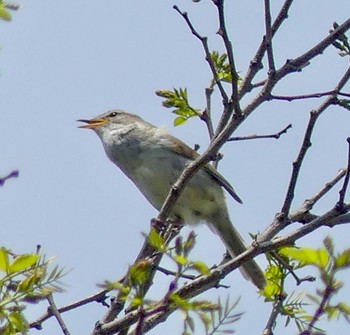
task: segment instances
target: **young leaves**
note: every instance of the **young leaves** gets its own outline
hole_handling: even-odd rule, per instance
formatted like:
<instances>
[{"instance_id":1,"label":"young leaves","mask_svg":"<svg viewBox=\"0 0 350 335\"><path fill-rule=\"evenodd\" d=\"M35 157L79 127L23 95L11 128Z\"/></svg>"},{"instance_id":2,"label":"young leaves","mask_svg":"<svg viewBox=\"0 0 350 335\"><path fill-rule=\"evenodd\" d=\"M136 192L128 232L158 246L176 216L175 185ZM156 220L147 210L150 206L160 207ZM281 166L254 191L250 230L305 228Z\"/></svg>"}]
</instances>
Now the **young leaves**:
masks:
<instances>
[{"instance_id":1,"label":"young leaves","mask_svg":"<svg viewBox=\"0 0 350 335\"><path fill-rule=\"evenodd\" d=\"M232 81L232 77L231 72L230 65L227 61L227 55L228 54L224 53L220 55L218 51L213 51L210 55L214 65L217 76L219 80L224 82L231 83Z\"/></svg>"},{"instance_id":2,"label":"young leaves","mask_svg":"<svg viewBox=\"0 0 350 335\"><path fill-rule=\"evenodd\" d=\"M25 316L22 312L25 308L25 303L35 303L43 299L54 291L60 291L62 290L58 283L59 279L63 276L62 271L57 267L49 271L49 267L51 260L47 261L37 253L29 254L15 255L4 247L0 248L0 314L1 334L8 334L25 333L28 328L28 323Z\"/></svg>"},{"instance_id":3,"label":"young leaves","mask_svg":"<svg viewBox=\"0 0 350 335\"><path fill-rule=\"evenodd\" d=\"M165 99L162 104L165 108L173 108L172 113L178 115L174 121L174 126L178 126L182 124L187 121L190 117L200 116L200 110L192 107L189 103L188 98L187 89L175 89L175 87L173 91L167 90L160 90L156 91L157 95Z\"/></svg>"},{"instance_id":4,"label":"young leaves","mask_svg":"<svg viewBox=\"0 0 350 335\"><path fill-rule=\"evenodd\" d=\"M324 247L316 249L308 248L285 247L278 250L278 256L282 259L274 258L268 258L270 263L266 275L268 283L262 293L267 301L273 301L275 306L279 304L279 314L287 317L286 322L286 326L293 319L299 331L303 334L308 334L318 329L315 324L324 316L329 320L341 316L350 321L350 306L344 302L333 303L333 297L343 288L343 283L337 279L338 272L350 267L350 248L338 253L335 250L333 242L328 236L323 242ZM292 294L288 296L285 290L285 280L291 273L297 280L298 284L305 280L310 281L310 276L300 279L297 276L296 271L307 266L315 267L318 271L321 280L322 288L317 289L314 294L305 294L301 292L295 298ZM314 314L309 314L306 309L309 304L305 303L305 297L316 307Z\"/></svg>"}]
</instances>

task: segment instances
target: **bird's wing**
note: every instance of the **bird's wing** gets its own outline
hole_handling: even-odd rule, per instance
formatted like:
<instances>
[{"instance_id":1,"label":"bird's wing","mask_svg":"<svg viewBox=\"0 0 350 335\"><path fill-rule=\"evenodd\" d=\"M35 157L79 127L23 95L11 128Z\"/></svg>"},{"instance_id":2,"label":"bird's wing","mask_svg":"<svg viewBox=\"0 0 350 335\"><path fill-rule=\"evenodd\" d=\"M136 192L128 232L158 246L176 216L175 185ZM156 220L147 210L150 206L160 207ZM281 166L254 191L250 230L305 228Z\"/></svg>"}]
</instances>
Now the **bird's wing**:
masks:
<instances>
[{"instance_id":1,"label":"bird's wing","mask_svg":"<svg viewBox=\"0 0 350 335\"><path fill-rule=\"evenodd\" d=\"M231 184L212 166L207 164L203 167L208 174L222 186L237 202L242 203L242 201L235 191ZM186 157L191 160L195 160L199 155L197 152L180 140L170 135L171 137L171 143L169 143L172 150L178 154Z\"/></svg>"}]
</instances>

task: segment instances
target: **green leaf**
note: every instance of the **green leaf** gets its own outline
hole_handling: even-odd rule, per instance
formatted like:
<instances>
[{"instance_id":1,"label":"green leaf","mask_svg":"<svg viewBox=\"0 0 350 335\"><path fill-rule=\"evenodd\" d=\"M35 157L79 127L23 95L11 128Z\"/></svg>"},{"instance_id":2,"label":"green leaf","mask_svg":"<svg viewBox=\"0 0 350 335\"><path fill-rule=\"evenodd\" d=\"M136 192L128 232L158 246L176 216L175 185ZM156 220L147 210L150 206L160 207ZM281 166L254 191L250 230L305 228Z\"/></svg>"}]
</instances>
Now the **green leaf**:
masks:
<instances>
[{"instance_id":1,"label":"green leaf","mask_svg":"<svg viewBox=\"0 0 350 335\"><path fill-rule=\"evenodd\" d=\"M262 294L265 298L266 301L274 301L275 297L279 294L281 290L280 286L276 283L270 282L268 282L265 286L262 292Z\"/></svg>"},{"instance_id":2,"label":"green leaf","mask_svg":"<svg viewBox=\"0 0 350 335\"><path fill-rule=\"evenodd\" d=\"M2 247L1 249L0 247L0 270L5 271L3 272L8 272L9 262L9 257L8 252L6 248Z\"/></svg>"},{"instance_id":3,"label":"green leaf","mask_svg":"<svg viewBox=\"0 0 350 335\"><path fill-rule=\"evenodd\" d=\"M347 320L348 321L349 321L350 313L350 306L343 302L339 303L338 302L337 308L340 314L344 316Z\"/></svg>"},{"instance_id":4,"label":"green leaf","mask_svg":"<svg viewBox=\"0 0 350 335\"><path fill-rule=\"evenodd\" d=\"M221 56L217 51L213 51L210 55L214 65L218 79L221 81L225 82L230 83L232 82L232 78L230 65L227 60L227 54L225 53L224 52Z\"/></svg>"},{"instance_id":5,"label":"green leaf","mask_svg":"<svg viewBox=\"0 0 350 335\"><path fill-rule=\"evenodd\" d=\"M24 331L28 329L28 326L26 321L23 316L23 314L17 311L16 311L9 313L8 317L11 327L11 328L16 331L12 333L14 334L20 332L24 333Z\"/></svg>"},{"instance_id":6,"label":"green leaf","mask_svg":"<svg viewBox=\"0 0 350 335\"><path fill-rule=\"evenodd\" d=\"M12 17L8 10L5 9L3 5L4 4L0 4L0 19L7 21L11 21Z\"/></svg>"},{"instance_id":7,"label":"green leaf","mask_svg":"<svg viewBox=\"0 0 350 335\"><path fill-rule=\"evenodd\" d=\"M186 121L191 117L200 116L200 110L194 108L189 104L187 91L186 87L185 89L180 88L176 90L174 87L173 91L167 90L162 90L156 91L156 94L164 99L162 105L167 108L173 108L172 113L173 113L179 116L174 120L174 126L178 126Z\"/></svg>"},{"instance_id":8,"label":"green leaf","mask_svg":"<svg viewBox=\"0 0 350 335\"><path fill-rule=\"evenodd\" d=\"M188 262L187 258L184 257L180 255L176 255L175 257L174 255L174 259L176 262L177 263L183 266L187 264Z\"/></svg>"},{"instance_id":9,"label":"green leaf","mask_svg":"<svg viewBox=\"0 0 350 335\"><path fill-rule=\"evenodd\" d=\"M29 276L20 282L17 288L17 291L22 292L27 292L31 290L33 290L33 286L36 282L37 284L38 278L35 276Z\"/></svg>"},{"instance_id":10,"label":"green leaf","mask_svg":"<svg viewBox=\"0 0 350 335\"><path fill-rule=\"evenodd\" d=\"M348 250L344 250L341 254L336 257L335 262L335 266L337 269L342 268L344 268L350 266L350 249L346 249Z\"/></svg>"},{"instance_id":11,"label":"green leaf","mask_svg":"<svg viewBox=\"0 0 350 335\"><path fill-rule=\"evenodd\" d=\"M328 320L332 320L333 319L337 316L337 312L336 308L335 308L332 306L327 306L324 310L325 314L326 312L327 318Z\"/></svg>"},{"instance_id":12,"label":"green leaf","mask_svg":"<svg viewBox=\"0 0 350 335\"><path fill-rule=\"evenodd\" d=\"M200 318L206 331L207 334L209 329L209 328L212 323L212 321L210 317L205 313L199 312L198 315Z\"/></svg>"},{"instance_id":13,"label":"green leaf","mask_svg":"<svg viewBox=\"0 0 350 335\"><path fill-rule=\"evenodd\" d=\"M181 309L185 310L189 310L191 308L191 304L185 299L181 298L178 294L174 293L171 293L169 297L173 304Z\"/></svg>"},{"instance_id":14,"label":"green leaf","mask_svg":"<svg viewBox=\"0 0 350 335\"><path fill-rule=\"evenodd\" d=\"M306 297L312 301L315 305L319 305L320 303L320 301L318 297L310 294L306 294Z\"/></svg>"},{"instance_id":15,"label":"green leaf","mask_svg":"<svg viewBox=\"0 0 350 335\"><path fill-rule=\"evenodd\" d=\"M184 253L185 256L187 256L193 248L195 244L196 240L196 236L194 232L195 231L191 231L188 236L187 239L183 245Z\"/></svg>"},{"instance_id":16,"label":"green leaf","mask_svg":"<svg viewBox=\"0 0 350 335\"><path fill-rule=\"evenodd\" d=\"M138 297L136 297L132 299L131 303L131 307L135 308L139 307L142 303L142 299Z\"/></svg>"},{"instance_id":17,"label":"green leaf","mask_svg":"<svg viewBox=\"0 0 350 335\"><path fill-rule=\"evenodd\" d=\"M143 284L147 279L149 272L150 267L150 263L146 260L142 260L137 263L131 266L129 270L129 277L132 285L134 286L138 286Z\"/></svg>"},{"instance_id":18,"label":"green leaf","mask_svg":"<svg viewBox=\"0 0 350 335\"><path fill-rule=\"evenodd\" d=\"M173 123L175 127L178 126L179 126L187 121L187 119L185 117L181 116L175 118Z\"/></svg>"},{"instance_id":19,"label":"green leaf","mask_svg":"<svg viewBox=\"0 0 350 335\"><path fill-rule=\"evenodd\" d=\"M164 251L166 250L165 242L163 238L159 235L155 229L151 229L150 233L148 236L148 243L156 249L163 252Z\"/></svg>"},{"instance_id":20,"label":"green leaf","mask_svg":"<svg viewBox=\"0 0 350 335\"><path fill-rule=\"evenodd\" d=\"M314 265L321 269L325 268L329 261L329 256L328 252L324 249L299 248L287 247L288 248L283 248L279 251L281 255L285 256L291 259L299 262L299 266L302 267L306 265Z\"/></svg>"},{"instance_id":21,"label":"green leaf","mask_svg":"<svg viewBox=\"0 0 350 335\"><path fill-rule=\"evenodd\" d=\"M193 320L193 317L192 319L189 315L186 319L186 323L187 323L191 331L194 332L195 330L195 324Z\"/></svg>"},{"instance_id":22,"label":"green leaf","mask_svg":"<svg viewBox=\"0 0 350 335\"><path fill-rule=\"evenodd\" d=\"M39 255L35 254L23 254L25 255L21 255L15 258L14 262L9 266L8 271L10 274L20 272L34 265L38 261L39 257Z\"/></svg>"},{"instance_id":23,"label":"green leaf","mask_svg":"<svg viewBox=\"0 0 350 335\"><path fill-rule=\"evenodd\" d=\"M332 239L328 236L324 238L323 243L325 247L325 248L328 252L329 255L334 255L334 244Z\"/></svg>"},{"instance_id":24,"label":"green leaf","mask_svg":"<svg viewBox=\"0 0 350 335\"><path fill-rule=\"evenodd\" d=\"M191 264L200 274L204 275L208 275L210 272L209 268L208 267L204 262L200 261L194 261L196 262L191 262Z\"/></svg>"}]
</instances>

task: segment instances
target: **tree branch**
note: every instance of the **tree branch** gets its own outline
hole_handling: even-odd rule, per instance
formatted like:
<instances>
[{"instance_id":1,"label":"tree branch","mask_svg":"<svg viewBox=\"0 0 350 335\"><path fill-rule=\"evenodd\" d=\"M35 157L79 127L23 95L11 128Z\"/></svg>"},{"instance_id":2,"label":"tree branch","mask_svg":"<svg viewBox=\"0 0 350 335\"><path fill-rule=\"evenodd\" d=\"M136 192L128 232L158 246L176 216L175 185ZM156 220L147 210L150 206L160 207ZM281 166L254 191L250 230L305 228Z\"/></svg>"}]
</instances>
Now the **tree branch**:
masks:
<instances>
[{"instance_id":1,"label":"tree branch","mask_svg":"<svg viewBox=\"0 0 350 335\"><path fill-rule=\"evenodd\" d=\"M325 184L323 188L310 198L305 200L302 206L298 209L290 214L289 218L291 222L300 222L305 223L309 222L317 217L317 216L310 213L314 205L334 187L345 175L347 170L341 169L333 179Z\"/></svg>"},{"instance_id":2,"label":"tree branch","mask_svg":"<svg viewBox=\"0 0 350 335\"><path fill-rule=\"evenodd\" d=\"M17 178L19 175L19 171L17 170L13 170L15 171L10 172L7 176L0 178L0 186L3 186L8 179L13 178Z\"/></svg>"},{"instance_id":3,"label":"tree branch","mask_svg":"<svg viewBox=\"0 0 350 335\"><path fill-rule=\"evenodd\" d=\"M239 76L236 68L232 44L228 35L225 19L224 8L224 0L212 0L216 6L218 11L219 23L219 29L218 34L222 37L225 47L227 53L228 61L230 65L230 71L232 79L231 86L231 100L233 104L235 112L241 114L241 109L239 103L238 94L238 90ZM225 118L225 115L221 116ZM219 125L219 131L221 129ZM221 125L221 120L220 123Z\"/></svg>"},{"instance_id":4,"label":"tree branch","mask_svg":"<svg viewBox=\"0 0 350 335\"><path fill-rule=\"evenodd\" d=\"M275 72L275 65L273 51L272 38L273 38L271 22L271 17L270 0L264 0L265 14L265 32L264 41L266 45L267 56L268 60L269 68L269 76L274 74Z\"/></svg>"},{"instance_id":5,"label":"tree branch","mask_svg":"<svg viewBox=\"0 0 350 335\"><path fill-rule=\"evenodd\" d=\"M63 319L60 314L54 301L52 293L47 296L47 300L49 304L49 309L53 315L56 319L64 335L70 335L70 333Z\"/></svg>"},{"instance_id":6,"label":"tree branch","mask_svg":"<svg viewBox=\"0 0 350 335\"><path fill-rule=\"evenodd\" d=\"M93 302L101 302L105 305L106 294L110 291L108 290L102 290L97 293L73 303L62 307L57 309L58 313L62 314L62 313L70 311L77 308ZM29 328L34 328L40 330L42 329L42 323L54 316L52 309L48 309L46 313L34 321L29 324Z\"/></svg>"},{"instance_id":7,"label":"tree branch","mask_svg":"<svg viewBox=\"0 0 350 335\"><path fill-rule=\"evenodd\" d=\"M292 128L292 124L290 124L285 127L285 128L278 132L274 134L258 135L254 135L235 137L230 137L227 141L227 142L232 141L239 141L257 139L264 139L268 138L279 139L281 135L287 133L288 129Z\"/></svg>"},{"instance_id":8,"label":"tree branch","mask_svg":"<svg viewBox=\"0 0 350 335\"><path fill-rule=\"evenodd\" d=\"M252 82L257 73L263 68L262 61L266 51L266 44L264 38L263 39L253 59L250 63L249 69L248 69L247 73L243 79L239 92L239 99L241 99L245 94L251 90L252 86ZM277 17L273 24L271 29L272 39L281 26L284 21L288 18L288 13L292 4L294 0L286 0L281 8Z\"/></svg>"},{"instance_id":9,"label":"tree branch","mask_svg":"<svg viewBox=\"0 0 350 335\"><path fill-rule=\"evenodd\" d=\"M347 167L345 176L342 188L341 189L339 192L339 197L338 204L339 210L343 210L342 209L344 205L344 202L346 191L348 187L349 182L350 170L350 137L347 138L348 148L348 156Z\"/></svg>"},{"instance_id":10,"label":"tree branch","mask_svg":"<svg viewBox=\"0 0 350 335\"><path fill-rule=\"evenodd\" d=\"M187 12L182 12L176 4L172 7L182 16L189 28L192 34L201 42L205 52L205 58L208 63L212 73L215 82L218 87L222 97L223 101L228 101L228 97L223 87L221 82L218 77L214 64L211 58L210 52L208 44L207 37L202 36L197 32L189 18Z\"/></svg>"},{"instance_id":11,"label":"tree branch","mask_svg":"<svg viewBox=\"0 0 350 335\"><path fill-rule=\"evenodd\" d=\"M270 95L271 100L282 100L290 102L294 100L301 100L313 98L319 98L324 96L333 95L336 93L339 95L347 97L350 97L350 94L341 92L338 92L338 94L335 90L331 90L333 91L330 91L315 93L300 95L290 96L286 96Z\"/></svg>"},{"instance_id":12,"label":"tree branch","mask_svg":"<svg viewBox=\"0 0 350 335\"><path fill-rule=\"evenodd\" d=\"M350 223L350 214L340 214L335 208L308 224L283 237L279 237L273 240L267 240L256 243L250 247L242 254L228 262L211 270L210 274L206 276L202 276L185 285L174 292L183 299L190 299L212 288L217 287L217 284L230 273L241 266L246 261L260 254L268 252L284 246L291 245L304 236L317 229L324 226L333 227L337 225ZM168 316L176 310L176 306L171 305L168 300L163 300L145 312L152 317L144 319L142 330L144 333L155 327L158 324L166 320ZM124 328L136 323L138 319L138 312L134 311L127 314L123 319L115 320L100 326L98 330L97 334L114 334ZM347 205L346 210L350 210L350 205Z\"/></svg>"}]
</instances>

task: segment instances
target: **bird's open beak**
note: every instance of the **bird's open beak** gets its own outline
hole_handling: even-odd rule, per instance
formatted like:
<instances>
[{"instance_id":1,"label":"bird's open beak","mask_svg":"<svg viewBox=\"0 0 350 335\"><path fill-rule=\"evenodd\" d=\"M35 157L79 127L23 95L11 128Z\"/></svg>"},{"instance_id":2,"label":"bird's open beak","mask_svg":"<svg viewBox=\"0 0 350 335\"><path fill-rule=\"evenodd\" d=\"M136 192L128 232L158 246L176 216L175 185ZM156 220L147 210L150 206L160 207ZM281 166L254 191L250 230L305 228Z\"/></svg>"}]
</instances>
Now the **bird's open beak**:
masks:
<instances>
[{"instance_id":1,"label":"bird's open beak","mask_svg":"<svg viewBox=\"0 0 350 335\"><path fill-rule=\"evenodd\" d=\"M99 126L106 124L108 120L103 118L101 119L90 119L92 120L80 119L76 121L81 122L88 123L85 125L77 127L79 128L90 129L94 129L98 127Z\"/></svg>"}]
</instances>

